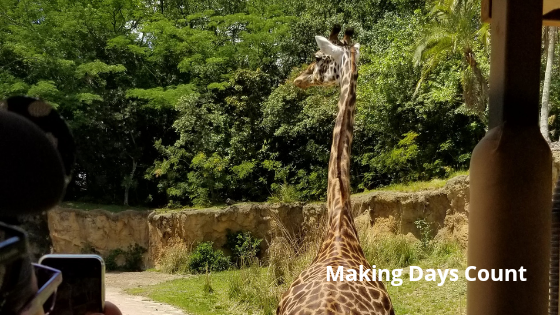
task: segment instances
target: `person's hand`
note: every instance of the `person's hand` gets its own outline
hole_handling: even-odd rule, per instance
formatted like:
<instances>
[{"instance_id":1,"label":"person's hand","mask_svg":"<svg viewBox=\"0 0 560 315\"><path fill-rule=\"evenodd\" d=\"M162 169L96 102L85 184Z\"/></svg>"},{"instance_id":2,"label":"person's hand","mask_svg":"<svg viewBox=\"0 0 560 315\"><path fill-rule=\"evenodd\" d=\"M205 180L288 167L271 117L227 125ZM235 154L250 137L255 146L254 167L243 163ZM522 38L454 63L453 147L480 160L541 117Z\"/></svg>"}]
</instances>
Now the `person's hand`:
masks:
<instances>
[{"instance_id":1,"label":"person's hand","mask_svg":"<svg viewBox=\"0 0 560 315\"><path fill-rule=\"evenodd\" d=\"M105 308L103 313L90 313L86 315L122 315L121 311L119 310L117 306L110 302L106 301L105 304Z\"/></svg>"}]
</instances>

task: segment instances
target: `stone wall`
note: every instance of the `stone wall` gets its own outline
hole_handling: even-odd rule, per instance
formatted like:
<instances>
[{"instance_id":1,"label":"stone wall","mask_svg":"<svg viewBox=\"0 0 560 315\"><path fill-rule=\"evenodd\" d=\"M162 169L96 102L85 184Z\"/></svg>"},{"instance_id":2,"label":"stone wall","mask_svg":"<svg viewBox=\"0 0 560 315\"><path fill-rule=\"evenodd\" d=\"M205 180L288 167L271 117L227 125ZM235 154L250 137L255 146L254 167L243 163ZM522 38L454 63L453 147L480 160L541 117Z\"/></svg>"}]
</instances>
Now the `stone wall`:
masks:
<instances>
[{"instance_id":1,"label":"stone wall","mask_svg":"<svg viewBox=\"0 0 560 315\"><path fill-rule=\"evenodd\" d=\"M137 244L147 249L149 244L147 218L149 213L148 211L135 211L129 210L118 213L113 213L103 210L96 210L86 211L71 209L58 208L48 212L48 225L54 253L67 253L74 254L87 252L93 249L103 256L108 255L112 250L119 249L126 249L130 246ZM146 263L150 265L147 254L146 256Z\"/></svg>"},{"instance_id":2,"label":"stone wall","mask_svg":"<svg viewBox=\"0 0 560 315\"><path fill-rule=\"evenodd\" d=\"M266 239L262 244L264 250L273 238L287 234L300 235L316 232L322 220L326 219L327 208L324 203L294 204L239 204L220 209L186 210L168 213L129 211L113 213L102 210L83 211L59 208L48 213L48 225L55 253L80 253L92 247L102 255L107 255L114 249L124 249L136 244L148 249L145 259L146 267L154 266L164 249L171 240L178 238L189 245L204 241L212 241L217 249L225 245L227 231L250 231L255 237ZM382 233L386 232L408 234L409 232L420 238L420 232L415 225L415 221L422 219L430 223L440 237L450 237L456 239L466 246L467 242L468 202L468 176L459 176L448 181L445 187L439 189L412 193L381 191L352 196L354 216L361 226Z\"/></svg>"},{"instance_id":3,"label":"stone wall","mask_svg":"<svg viewBox=\"0 0 560 315\"><path fill-rule=\"evenodd\" d=\"M424 220L431 224L433 230L437 233L437 237L450 237L457 240L466 247L468 239L468 226L469 180L468 176L459 176L449 180L443 188L432 190L409 193L385 191L379 191L352 198L354 213L358 215L365 214L369 219L369 227L378 232L388 232L402 234L412 233L415 237L420 238L420 232L414 223L418 220Z\"/></svg>"},{"instance_id":4,"label":"stone wall","mask_svg":"<svg viewBox=\"0 0 560 315\"><path fill-rule=\"evenodd\" d=\"M279 225L275 222L280 222L291 233L299 233L303 219L302 208L304 204L240 204L221 209L188 210L159 214L153 211L148 218L149 240L149 251L150 261L157 261L163 248L167 246L169 241L178 238L187 244L194 244L204 241L212 241L216 248L221 248L226 242L227 231L250 231L255 237L265 239L262 244L264 248L274 235L280 234Z\"/></svg>"},{"instance_id":5,"label":"stone wall","mask_svg":"<svg viewBox=\"0 0 560 315\"><path fill-rule=\"evenodd\" d=\"M149 251L150 261L155 262L170 240L178 237L189 245L204 241L212 241L217 249L225 244L227 230L238 231L249 231L255 236L267 240L262 243L265 248L272 238L283 233L297 234L313 232L324 218L327 212L325 204L240 204L221 209L189 210L161 214L153 213L148 216L149 234ZM468 201L468 176L460 176L451 180L441 189L411 193L403 193L383 191L364 194L352 197L353 206L352 210L356 220L366 221L366 227L373 229L377 232L408 233L420 238L420 231L416 228L415 221L423 219L430 223L440 237L450 237L459 241L465 247L467 243ZM280 226L285 226L285 232L281 231Z\"/></svg>"},{"instance_id":6,"label":"stone wall","mask_svg":"<svg viewBox=\"0 0 560 315\"><path fill-rule=\"evenodd\" d=\"M148 249L145 259L147 266L153 266L171 239L179 238L188 244L195 244L202 241L212 241L217 249L225 243L227 230L238 231L250 231L254 236L267 240L261 244L265 249L273 238L284 233L303 234L315 232L326 217L326 206L322 203L305 204L301 203L293 204L238 204L221 209L186 210L166 213L128 211L113 213L101 210L85 211L59 208L48 213L48 224L54 252L63 253L80 253L84 248L92 247L104 256L114 249L125 249L131 245L137 244ZM458 176L448 181L444 187L440 189L410 193L380 191L352 196L353 214L360 227L371 229L379 234L387 232L407 234L411 233L419 239L420 232L415 225L415 221L423 219L430 223L439 238L454 238L466 247L468 240L468 229L469 181L468 176ZM553 151L553 180L555 184L560 172L560 151Z\"/></svg>"}]
</instances>

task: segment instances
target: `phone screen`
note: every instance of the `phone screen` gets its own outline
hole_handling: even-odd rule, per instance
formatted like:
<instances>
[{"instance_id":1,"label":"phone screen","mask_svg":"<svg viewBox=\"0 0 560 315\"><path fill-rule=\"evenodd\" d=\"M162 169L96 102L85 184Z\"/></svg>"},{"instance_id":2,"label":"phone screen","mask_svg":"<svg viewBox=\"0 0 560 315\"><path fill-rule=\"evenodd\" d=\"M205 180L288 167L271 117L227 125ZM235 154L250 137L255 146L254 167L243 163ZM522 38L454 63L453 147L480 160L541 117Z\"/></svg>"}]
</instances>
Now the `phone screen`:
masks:
<instances>
[{"instance_id":1,"label":"phone screen","mask_svg":"<svg viewBox=\"0 0 560 315\"><path fill-rule=\"evenodd\" d=\"M89 312L102 312L104 299L103 294L103 285L104 266L101 261L95 258L88 258L50 257L46 257L41 260L41 264L52 267L61 271L63 280L57 291L55 307L52 314L61 315L83 315Z\"/></svg>"}]
</instances>

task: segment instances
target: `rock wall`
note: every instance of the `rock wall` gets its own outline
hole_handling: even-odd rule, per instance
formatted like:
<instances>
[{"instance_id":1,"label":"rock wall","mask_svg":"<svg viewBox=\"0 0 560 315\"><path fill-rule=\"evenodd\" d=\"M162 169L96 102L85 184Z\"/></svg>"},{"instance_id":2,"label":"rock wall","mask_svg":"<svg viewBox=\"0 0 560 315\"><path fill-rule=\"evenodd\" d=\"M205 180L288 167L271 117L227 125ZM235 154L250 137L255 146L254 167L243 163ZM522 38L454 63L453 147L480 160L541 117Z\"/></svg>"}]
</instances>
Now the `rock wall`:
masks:
<instances>
[{"instance_id":1,"label":"rock wall","mask_svg":"<svg viewBox=\"0 0 560 315\"><path fill-rule=\"evenodd\" d=\"M353 210L356 215L366 214L369 218L369 227L378 232L389 232L397 234L411 234L420 239L420 231L416 226L415 221L424 220L429 223L433 231L437 233L437 237L450 237L457 240L466 247L468 239L468 226L469 180L468 176L459 176L449 180L443 188L432 190L409 193L382 191L375 192L352 198Z\"/></svg>"},{"instance_id":2,"label":"rock wall","mask_svg":"<svg viewBox=\"0 0 560 315\"><path fill-rule=\"evenodd\" d=\"M249 231L256 237L266 239L261 245L266 248L266 243L275 235L281 232L280 227L276 222L280 222L290 233L299 233L303 219L302 210L303 204L242 204L230 206L224 209L183 210L184 211L159 214L153 211L148 218L149 240L149 248L148 252L151 262L157 261L161 254L161 250L167 246L169 241L179 238L187 244L194 244L204 241L212 241L217 249L221 247L226 243L227 231Z\"/></svg>"},{"instance_id":3,"label":"rock wall","mask_svg":"<svg viewBox=\"0 0 560 315\"><path fill-rule=\"evenodd\" d=\"M301 236L310 233L321 232L317 229L326 218L326 205L322 203L305 204L301 203L292 204L239 204L220 209L186 210L166 213L130 211L113 213L102 210L85 211L59 208L48 213L48 225L54 253L79 253L93 249L103 255L107 255L114 249L124 249L136 244L148 249L145 259L145 266L150 267L155 265L163 250L172 240L178 238L189 245L204 241L212 241L217 249L225 245L227 231L249 231L256 237L266 239L261 244L265 250L274 237L288 234ZM352 196L353 214L362 227L368 228L380 233L386 232L407 234L411 233L419 238L421 232L416 228L415 221L424 220L431 224L438 237L450 237L459 241L466 247L468 224L468 176L459 176L447 182L446 186L440 189L410 193L382 191Z\"/></svg>"},{"instance_id":4,"label":"rock wall","mask_svg":"<svg viewBox=\"0 0 560 315\"><path fill-rule=\"evenodd\" d=\"M284 233L297 234L314 232L325 217L327 210L325 204L240 204L221 209L189 210L161 214L153 213L148 216L149 236L149 251L150 261L156 262L169 241L175 238L180 238L188 244L193 244L204 241L212 241L217 249L225 244L227 230L238 231L249 231L255 236L267 240L261 244L265 247L273 237L280 236ZM430 223L439 237L450 237L459 241L465 247L467 243L468 217L468 176L459 176L449 181L444 188L434 190L411 193L403 193L383 191L365 194L352 197L353 214L357 220L366 221L366 227L371 228L378 232L387 232L407 234L411 233L419 238L421 232L416 228L415 221L424 220Z\"/></svg>"},{"instance_id":5,"label":"rock wall","mask_svg":"<svg viewBox=\"0 0 560 315\"><path fill-rule=\"evenodd\" d=\"M274 237L288 234L299 235L316 232L326 216L326 206L322 203L305 204L301 203L292 204L239 204L220 209L186 210L167 213L127 211L119 213L111 213L103 210L85 211L59 208L48 213L48 224L54 252L63 253L79 253L90 246L104 256L114 249L125 249L129 246L136 244L148 249L145 260L147 266L153 266L171 239L179 238L188 244L195 244L202 241L212 241L217 249L225 244L227 230L238 231L250 231L254 236L267 240L261 243L264 250ZM420 239L420 232L414 223L418 220L424 220L431 224L437 238L453 238L466 247L468 240L469 176L458 176L448 181L443 188L412 193L381 191L352 196L353 214L361 228L367 228L379 233L393 233L412 234ZM560 151L553 151L554 161L552 167L554 185L560 173Z\"/></svg>"},{"instance_id":6,"label":"rock wall","mask_svg":"<svg viewBox=\"0 0 560 315\"><path fill-rule=\"evenodd\" d=\"M119 249L126 249L130 246L137 244L147 249L149 245L148 229L147 220L149 211L135 211L129 210L118 213L113 213L103 210L96 210L86 211L71 209L58 208L48 212L48 225L54 253L68 253L73 254L87 252L93 249L103 256L107 256L112 250ZM150 265L147 254L146 256L146 263Z\"/></svg>"}]
</instances>

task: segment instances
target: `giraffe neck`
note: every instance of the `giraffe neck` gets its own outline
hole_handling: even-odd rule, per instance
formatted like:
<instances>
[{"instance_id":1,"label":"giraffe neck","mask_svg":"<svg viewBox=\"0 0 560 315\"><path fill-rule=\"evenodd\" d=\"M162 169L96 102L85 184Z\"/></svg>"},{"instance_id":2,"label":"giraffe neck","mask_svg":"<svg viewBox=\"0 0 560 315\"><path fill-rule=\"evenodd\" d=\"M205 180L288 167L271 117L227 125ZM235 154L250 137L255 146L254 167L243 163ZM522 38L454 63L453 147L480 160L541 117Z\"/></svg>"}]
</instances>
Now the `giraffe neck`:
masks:
<instances>
[{"instance_id":1,"label":"giraffe neck","mask_svg":"<svg viewBox=\"0 0 560 315\"><path fill-rule=\"evenodd\" d=\"M329 221L329 228L335 235L343 230L348 230L343 234L357 239L357 233L353 221L351 210L350 195L351 191L350 186L350 167L351 145L353 137L353 130L356 96L356 88L357 72L355 60L355 50L353 46L343 57L341 71L341 90L338 105L338 113L333 134L333 139L329 163L327 202Z\"/></svg>"}]
</instances>

